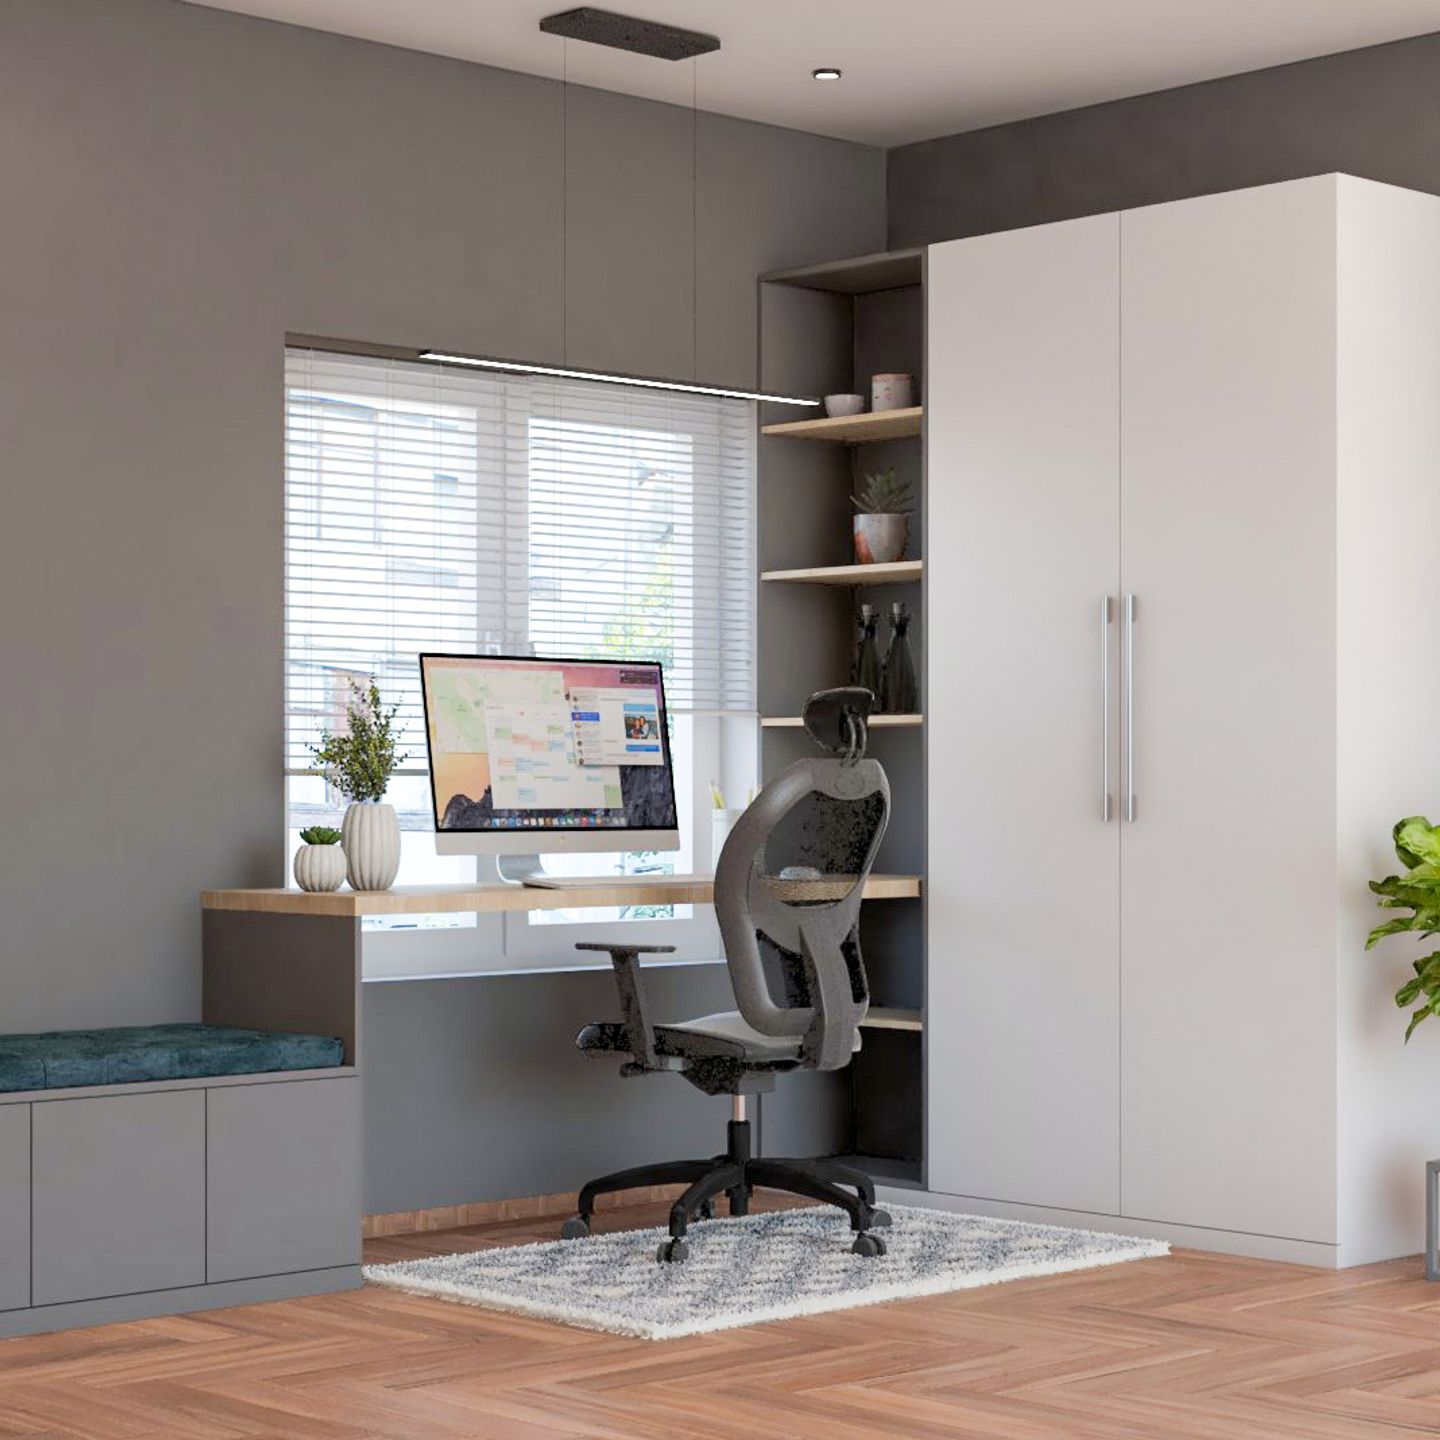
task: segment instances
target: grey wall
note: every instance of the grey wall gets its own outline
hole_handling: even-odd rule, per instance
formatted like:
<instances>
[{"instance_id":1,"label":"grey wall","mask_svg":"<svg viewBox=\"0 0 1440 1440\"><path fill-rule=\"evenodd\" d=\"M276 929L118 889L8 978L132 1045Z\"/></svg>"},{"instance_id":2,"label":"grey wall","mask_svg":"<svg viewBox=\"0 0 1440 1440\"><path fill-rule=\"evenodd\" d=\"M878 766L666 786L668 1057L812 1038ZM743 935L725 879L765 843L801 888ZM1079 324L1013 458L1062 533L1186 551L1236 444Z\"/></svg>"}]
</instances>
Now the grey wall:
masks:
<instances>
[{"instance_id":1,"label":"grey wall","mask_svg":"<svg viewBox=\"0 0 1440 1440\"><path fill-rule=\"evenodd\" d=\"M1429 36L899 148L889 153L889 243L896 248L1336 171L1440 194L1440 35Z\"/></svg>"},{"instance_id":2,"label":"grey wall","mask_svg":"<svg viewBox=\"0 0 1440 1440\"><path fill-rule=\"evenodd\" d=\"M6 0L0 7L0 853L0 1030L185 1019L198 1013L198 891L206 885L279 884L284 860L281 780L282 352L286 331L463 349L651 373L754 383L756 272L881 248L884 237L884 158L880 151L709 115L698 117L698 274L691 278L691 114L662 106L554 83L161 0ZM713 1148L723 1106L700 1107L677 1082L638 1101L568 1053L576 1024L612 1008L596 976L370 986L367 1001L370 1208L412 1208L565 1187L590 1168L702 1143ZM678 971L661 985L666 1015L701 1011L720 999L718 971ZM562 187L568 174L569 245L562 245Z\"/></svg>"}]
</instances>

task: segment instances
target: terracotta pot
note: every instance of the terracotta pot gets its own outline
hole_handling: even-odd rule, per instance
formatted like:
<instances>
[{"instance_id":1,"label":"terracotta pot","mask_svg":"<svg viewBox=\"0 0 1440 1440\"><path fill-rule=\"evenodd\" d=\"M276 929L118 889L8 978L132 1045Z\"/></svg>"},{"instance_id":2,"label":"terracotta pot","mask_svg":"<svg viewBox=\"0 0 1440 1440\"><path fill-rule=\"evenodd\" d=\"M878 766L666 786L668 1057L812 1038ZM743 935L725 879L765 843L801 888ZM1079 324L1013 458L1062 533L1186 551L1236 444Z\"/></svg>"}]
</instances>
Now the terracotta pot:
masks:
<instances>
[{"instance_id":1,"label":"terracotta pot","mask_svg":"<svg viewBox=\"0 0 1440 1440\"><path fill-rule=\"evenodd\" d=\"M885 513L881 514L858 514L854 516L854 550L857 563L870 564L892 563L903 558L908 543L909 513Z\"/></svg>"}]
</instances>

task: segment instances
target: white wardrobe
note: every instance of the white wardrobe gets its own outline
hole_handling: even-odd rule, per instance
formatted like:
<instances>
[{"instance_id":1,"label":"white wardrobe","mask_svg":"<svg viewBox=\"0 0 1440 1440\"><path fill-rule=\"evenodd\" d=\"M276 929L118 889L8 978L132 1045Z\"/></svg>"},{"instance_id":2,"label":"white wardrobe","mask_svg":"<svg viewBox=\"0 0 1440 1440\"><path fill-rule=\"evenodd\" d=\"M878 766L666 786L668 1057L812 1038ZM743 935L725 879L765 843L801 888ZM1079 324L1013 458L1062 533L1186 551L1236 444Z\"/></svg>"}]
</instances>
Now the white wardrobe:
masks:
<instances>
[{"instance_id":1,"label":"white wardrobe","mask_svg":"<svg viewBox=\"0 0 1440 1440\"><path fill-rule=\"evenodd\" d=\"M1424 1159L1440 1154L1440 1020L1403 1046L1404 1018L1390 999L1417 951L1394 939L1367 957L1362 942L1375 914L1366 879L1394 871L1389 827L1408 813L1440 818L1440 660L1430 598L1440 565L1440 199L1346 177L1328 176L932 246L927 260L926 528L928 643L927 1188L976 1208L1156 1233L1203 1247L1342 1265L1420 1250Z\"/></svg>"}]
</instances>

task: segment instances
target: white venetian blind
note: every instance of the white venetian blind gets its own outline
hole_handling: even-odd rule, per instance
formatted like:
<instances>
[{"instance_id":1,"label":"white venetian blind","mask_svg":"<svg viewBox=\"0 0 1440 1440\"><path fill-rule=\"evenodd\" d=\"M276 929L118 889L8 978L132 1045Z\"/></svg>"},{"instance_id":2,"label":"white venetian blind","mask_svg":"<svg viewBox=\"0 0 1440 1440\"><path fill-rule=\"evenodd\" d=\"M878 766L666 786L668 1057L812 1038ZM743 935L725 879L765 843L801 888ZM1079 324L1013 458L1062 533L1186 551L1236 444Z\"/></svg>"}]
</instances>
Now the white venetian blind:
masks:
<instances>
[{"instance_id":1,"label":"white venetian blind","mask_svg":"<svg viewBox=\"0 0 1440 1440\"><path fill-rule=\"evenodd\" d=\"M426 650L661 660L672 711L754 712L754 413L750 402L585 382L502 375L317 351L289 350L286 357L285 699L287 769L310 769L308 743L341 715L351 679L375 679L388 703L400 704L410 769L423 768L425 748L416 656Z\"/></svg>"}]
</instances>

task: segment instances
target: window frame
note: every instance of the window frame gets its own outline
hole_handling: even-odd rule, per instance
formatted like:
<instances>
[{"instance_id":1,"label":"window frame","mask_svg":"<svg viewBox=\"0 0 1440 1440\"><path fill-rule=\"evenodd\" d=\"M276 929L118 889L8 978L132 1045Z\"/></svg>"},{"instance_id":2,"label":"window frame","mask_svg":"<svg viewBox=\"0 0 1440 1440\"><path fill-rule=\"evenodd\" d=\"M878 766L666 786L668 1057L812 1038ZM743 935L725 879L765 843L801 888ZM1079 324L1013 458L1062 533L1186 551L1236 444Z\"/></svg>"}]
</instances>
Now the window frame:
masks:
<instances>
[{"instance_id":1,"label":"window frame","mask_svg":"<svg viewBox=\"0 0 1440 1440\"><path fill-rule=\"evenodd\" d=\"M362 928L363 978L378 981L553 970L608 969L608 959L574 951L574 940L632 940L677 946L661 963L720 963L723 952L712 907L688 906L688 914L666 919L589 920L581 910L573 922L534 924L528 912L468 916L468 923L423 927ZM678 708L666 694L672 721L690 729L688 778L676 764L676 796L682 843L676 855L676 873L704 873L709 867L709 781L716 778L728 793L742 793L758 778L760 737L755 670L757 618L755 559L757 543L756 407L752 401L718 401L724 405L744 405L748 438L743 475L749 532L744 550L751 562L743 573L728 573L722 564L710 580L720 605L742 585L748 594L749 707L737 709ZM512 383L475 408L477 497L496 484L485 442L505 452L498 487L506 517L524 512L523 525L504 525L499 548L488 555L477 532L472 560L476 595L472 650L489 649L496 632L487 628L489 584L504 586L523 551L526 575L534 575L529 550L529 469L519 484L506 469L517 425L526 429L525 464L533 453L529 427L533 415L564 421L564 405L550 396L537 407L531 385ZM285 572L286 758L290 758L291 575L292 559L291 426L292 383L288 363L304 347L288 347L285 386ZM684 429L692 444L691 501L696 507L734 504L733 478L700 490L693 483L710 430ZM700 628L716 626L715 618L693 603L681 611L690 627L686 642L693 663L712 638ZM312 540L323 539L324 495L322 447L318 444L305 481L315 488ZM286 855L292 856L298 833L290 829L290 781L317 770L283 767ZM530 626L529 588L517 607L505 591L504 623ZM306 387L312 395L345 395L343 384L323 376L323 352L315 360L321 375ZM721 448L709 462L717 466L734 422L718 411L713 434ZM493 857L476 856L473 869L477 884L498 879ZM395 773L429 783L429 766L409 763ZM383 413L387 402L378 387L372 396L357 390L356 399ZM373 448L377 477L381 470L383 420L376 420ZM372 361L381 367L403 363L340 352L336 361ZM426 405L406 391L392 402L397 411ZM499 437L481 436L493 410L499 412ZM692 590L698 585L693 549L685 581ZM614 386L597 393L597 411L603 413ZM379 507L384 500L377 481L375 535L380 535ZM724 686L731 656L718 656ZM383 550L385 568L394 568L395 556ZM389 372L380 368L376 377L382 385ZM317 662L347 669L344 661ZM448 391L446 405L458 403ZM642 428L656 429L648 417Z\"/></svg>"}]
</instances>

